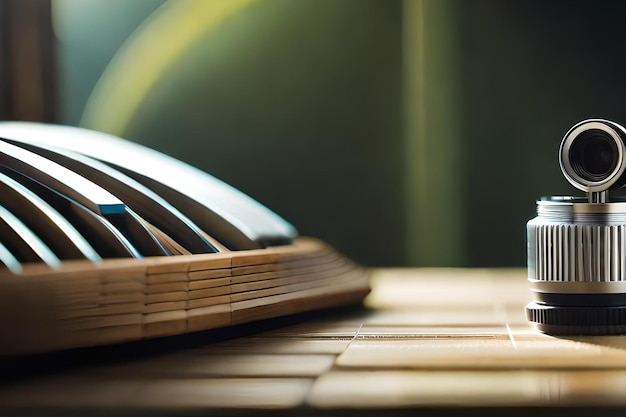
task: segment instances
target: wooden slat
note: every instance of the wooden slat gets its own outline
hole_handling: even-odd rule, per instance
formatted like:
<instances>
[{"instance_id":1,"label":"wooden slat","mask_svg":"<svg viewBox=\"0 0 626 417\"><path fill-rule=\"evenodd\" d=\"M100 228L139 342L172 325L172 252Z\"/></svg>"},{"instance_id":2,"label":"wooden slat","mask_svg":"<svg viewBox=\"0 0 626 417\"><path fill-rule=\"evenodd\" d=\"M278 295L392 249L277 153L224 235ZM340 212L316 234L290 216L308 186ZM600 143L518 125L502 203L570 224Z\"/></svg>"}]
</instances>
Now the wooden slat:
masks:
<instances>
[{"instance_id":1,"label":"wooden slat","mask_svg":"<svg viewBox=\"0 0 626 417\"><path fill-rule=\"evenodd\" d=\"M25 353L117 342L114 335L119 334L122 341L171 335L225 326L360 301L369 290L368 281L362 270L339 256L320 242L301 238L292 245L260 250L199 255L186 255L137 259L107 259L98 264L76 261L64 262L58 270L31 264L23 266L23 272L17 278L7 269L0 273L0 285L6 288L7 297L18 282L21 293L32 291L32 298L43 297L49 299L46 310L36 310L28 313L43 316L57 324L50 330L58 332L58 337L33 343L31 338L20 347L20 340L11 340L6 349L0 339L0 353ZM17 315L13 321L27 332L38 334L37 329L28 328ZM103 336L105 328L120 328L120 326L137 326L126 332L109 331ZM281 263L281 252L289 253L288 261Z\"/></svg>"}]
</instances>

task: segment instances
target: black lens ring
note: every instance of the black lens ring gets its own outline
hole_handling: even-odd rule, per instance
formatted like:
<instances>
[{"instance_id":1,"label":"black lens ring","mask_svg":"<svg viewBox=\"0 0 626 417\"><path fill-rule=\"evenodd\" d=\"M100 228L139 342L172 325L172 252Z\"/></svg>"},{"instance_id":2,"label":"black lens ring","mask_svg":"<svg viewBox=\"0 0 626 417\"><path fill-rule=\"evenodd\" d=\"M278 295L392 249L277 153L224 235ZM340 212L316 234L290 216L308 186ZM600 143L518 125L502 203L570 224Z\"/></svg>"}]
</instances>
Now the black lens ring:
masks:
<instances>
[{"instance_id":1,"label":"black lens ring","mask_svg":"<svg viewBox=\"0 0 626 417\"><path fill-rule=\"evenodd\" d=\"M574 139L571 145L569 155L570 164L574 172L581 178L591 182L600 182L606 180L614 171L619 161L618 156L619 151L614 139L607 132L597 129L590 129L583 132ZM611 160L606 160L607 155Z\"/></svg>"},{"instance_id":2,"label":"black lens ring","mask_svg":"<svg viewBox=\"0 0 626 417\"><path fill-rule=\"evenodd\" d=\"M551 334L569 335L584 334L607 335L622 334L626 333L626 306L594 307L568 306L549 306L540 304L535 302L530 302L526 307L526 315L528 320L536 325L539 330Z\"/></svg>"},{"instance_id":3,"label":"black lens ring","mask_svg":"<svg viewBox=\"0 0 626 417\"><path fill-rule=\"evenodd\" d=\"M626 293L601 293L597 294L581 293L555 293L535 292L535 300L540 304L546 305L569 306L573 307L580 306L597 306L599 307L622 306L626 305Z\"/></svg>"}]
</instances>

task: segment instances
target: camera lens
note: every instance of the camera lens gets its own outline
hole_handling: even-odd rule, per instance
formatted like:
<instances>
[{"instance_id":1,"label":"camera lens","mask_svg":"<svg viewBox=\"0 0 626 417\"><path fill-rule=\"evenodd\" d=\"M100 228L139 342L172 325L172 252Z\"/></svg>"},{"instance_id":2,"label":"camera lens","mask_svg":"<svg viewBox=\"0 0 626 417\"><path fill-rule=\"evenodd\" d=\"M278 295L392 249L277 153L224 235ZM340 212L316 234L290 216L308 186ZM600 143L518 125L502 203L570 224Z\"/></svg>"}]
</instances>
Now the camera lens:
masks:
<instances>
[{"instance_id":1,"label":"camera lens","mask_svg":"<svg viewBox=\"0 0 626 417\"><path fill-rule=\"evenodd\" d=\"M609 121L598 119L584 121L576 125L565 135L560 148L560 163L563 173L568 181L577 188L587 192L600 192L621 187L626 183L626 176L623 175L626 168L626 130L621 126Z\"/></svg>"},{"instance_id":2,"label":"camera lens","mask_svg":"<svg viewBox=\"0 0 626 417\"><path fill-rule=\"evenodd\" d=\"M587 192L587 197L556 197L544 198L537 202L537 216L527 223L528 276L534 300L526 306L527 318L542 331L554 334L626 334L626 199L609 195L608 191L616 189L626 184L626 129L616 123L601 119L590 119L577 124L568 131L562 141L559 152L559 163L565 178L577 188Z\"/></svg>"},{"instance_id":3,"label":"camera lens","mask_svg":"<svg viewBox=\"0 0 626 417\"><path fill-rule=\"evenodd\" d=\"M616 144L612 137L605 132L597 129L593 129L581 133L572 144L569 155L570 163L575 173L586 180L593 182L601 181L607 178L616 168L618 161L618 149Z\"/></svg>"}]
</instances>

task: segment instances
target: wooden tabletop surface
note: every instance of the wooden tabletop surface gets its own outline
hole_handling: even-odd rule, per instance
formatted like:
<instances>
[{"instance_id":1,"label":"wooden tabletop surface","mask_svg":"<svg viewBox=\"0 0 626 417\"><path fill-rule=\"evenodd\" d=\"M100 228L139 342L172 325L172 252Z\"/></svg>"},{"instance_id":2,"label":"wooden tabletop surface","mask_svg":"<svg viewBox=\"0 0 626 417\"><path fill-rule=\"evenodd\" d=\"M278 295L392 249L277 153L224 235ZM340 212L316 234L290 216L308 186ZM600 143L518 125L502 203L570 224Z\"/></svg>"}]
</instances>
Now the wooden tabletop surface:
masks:
<instances>
[{"instance_id":1,"label":"wooden tabletop surface","mask_svg":"<svg viewBox=\"0 0 626 417\"><path fill-rule=\"evenodd\" d=\"M259 415L353 415L389 413L415 415L416 410L428 415L495 415L508 414L586 415L601 406L603 415L624 415L626 403L626 337L553 337L539 333L525 320L524 305L531 299L524 269L386 269L372 271L372 292L363 307L312 313L202 333L115 346L76 350L21 358L3 358L0 362L0 415Z\"/></svg>"}]
</instances>

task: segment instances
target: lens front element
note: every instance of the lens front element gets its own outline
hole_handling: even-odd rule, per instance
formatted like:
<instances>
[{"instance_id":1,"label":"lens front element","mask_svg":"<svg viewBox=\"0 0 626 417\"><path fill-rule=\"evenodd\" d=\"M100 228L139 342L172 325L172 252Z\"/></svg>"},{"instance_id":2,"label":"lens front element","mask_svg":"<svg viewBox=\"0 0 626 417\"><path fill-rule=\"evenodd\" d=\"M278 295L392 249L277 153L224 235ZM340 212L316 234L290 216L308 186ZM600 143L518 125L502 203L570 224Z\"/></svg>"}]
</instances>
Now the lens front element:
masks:
<instances>
[{"instance_id":1,"label":"lens front element","mask_svg":"<svg viewBox=\"0 0 626 417\"><path fill-rule=\"evenodd\" d=\"M559 155L561 168L567 180L577 188L587 192L599 192L620 187L626 182L626 178L622 178L626 165L625 157L626 153L626 131L620 126L608 121L598 119L583 121L572 128L565 136L562 142Z\"/></svg>"},{"instance_id":2,"label":"lens front element","mask_svg":"<svg viewBox=\"0 0 626 417\"><path fill-rule=\"evenodd\" d=\"M572 144L569 155L570 163L575 173L579 176L591 182L597 182L605 180L617 167L619 151L615 142L612 137L602 130L594 129L581 133Z\"/></svg>"}]
</instances>

